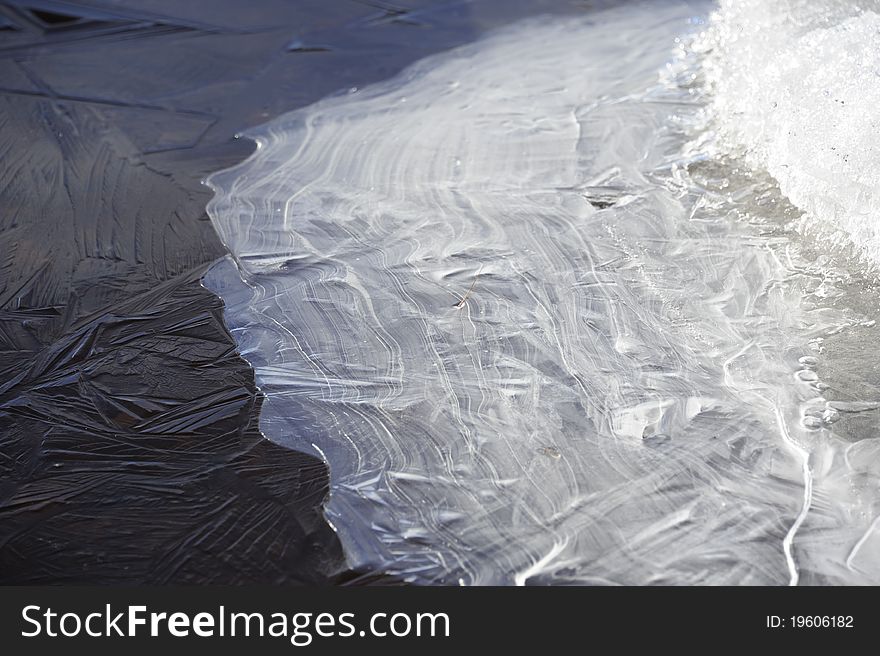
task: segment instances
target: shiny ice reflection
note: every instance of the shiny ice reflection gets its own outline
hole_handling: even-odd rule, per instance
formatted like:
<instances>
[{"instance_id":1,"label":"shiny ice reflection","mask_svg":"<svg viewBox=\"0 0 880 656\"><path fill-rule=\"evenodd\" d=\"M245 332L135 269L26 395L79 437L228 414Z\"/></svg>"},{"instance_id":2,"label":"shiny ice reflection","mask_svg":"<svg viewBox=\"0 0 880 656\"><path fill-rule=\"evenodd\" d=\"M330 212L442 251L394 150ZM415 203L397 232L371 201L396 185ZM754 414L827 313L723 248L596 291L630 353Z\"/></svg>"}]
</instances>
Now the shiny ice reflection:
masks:
<instances>
[{"instance_id":1,"label":"shiny ice reflection","mask_svg":"<svg viewBox=\"0 0 880 656\"><path fill-rule=\"evenodd\" d=\"M587 19L538 19L519 24L469 46L424 60L388 82L327 99L248 133L260 146L249 160L210 179L217 194L208 211L233 256L216 265L205 282L226 300L228 323L266 398L260 428L273 442L322 455L331 467L331 493L326 509L353 567L390 573L418 583L770 584L880 581L880 536L874 533L878 447L873 439L845 445L832 432L833 409L821 395L818 352L809 341L834 322L833 309L803 302L805 284L786 240L742 220L744 202L779 194L760 176L728 176L725 162L708 160L699 127L704 106L690 53L674 47L701 25L705 5L655 4L595 14ZM782 198L765 207L755 202L752 212L781 212Z\"/></svg>"}]
</instances>

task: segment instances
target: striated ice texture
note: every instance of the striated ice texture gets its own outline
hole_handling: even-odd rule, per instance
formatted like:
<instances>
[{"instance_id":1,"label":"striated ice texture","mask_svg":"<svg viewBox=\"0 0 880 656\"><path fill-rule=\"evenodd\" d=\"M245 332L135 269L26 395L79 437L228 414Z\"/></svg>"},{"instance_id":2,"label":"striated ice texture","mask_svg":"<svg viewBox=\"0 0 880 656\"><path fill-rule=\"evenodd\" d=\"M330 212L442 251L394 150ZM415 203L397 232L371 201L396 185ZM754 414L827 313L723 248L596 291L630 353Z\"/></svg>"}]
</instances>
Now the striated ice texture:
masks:
<instances>
[{"instance_id":1,"label":"striated ice texture","mask_svg":"<svg viewBox=\"0 0 880 656\"><path fill-rule=\"evenodd\" d=\"M722 0L700 45L707 53L704 69L714 96L712 109L725 145L744 151L752 163L772 173L789 199L808 214L811 228L853 246L858 254L876 264L880 263L880 2L869 0Z\"/></svg>"},{"instance_id":2,"label":"striated ice texture","mask_svg":"<svg viewBox=\"0 0 880 656\"><path fill-rule=\"evenodd\" d=\"M477 584L571 583L784 584L799 582L880 582L876 440L844 445L828 429L839 411L820 396L819 355L807 342L834 321L828 309L807 306L784 237L770 237L737 220L735 199L757 194L754 181L699 182L724 177L724 165L709 162L691 133L702 105L687 58L671 60L675 41L699 25L703 6L654 4L575 19L531 20L449 53L424 60L386 83L333 97L248 133L260 146L249 160L210 179L217 194L208 211L233 256L216 265L205 282L226 300L228 323L265 396L260 427L272 441L323 456L331 468L331 494L325 508L353 567L420 583Z\"/></svg>"}]
</instances>

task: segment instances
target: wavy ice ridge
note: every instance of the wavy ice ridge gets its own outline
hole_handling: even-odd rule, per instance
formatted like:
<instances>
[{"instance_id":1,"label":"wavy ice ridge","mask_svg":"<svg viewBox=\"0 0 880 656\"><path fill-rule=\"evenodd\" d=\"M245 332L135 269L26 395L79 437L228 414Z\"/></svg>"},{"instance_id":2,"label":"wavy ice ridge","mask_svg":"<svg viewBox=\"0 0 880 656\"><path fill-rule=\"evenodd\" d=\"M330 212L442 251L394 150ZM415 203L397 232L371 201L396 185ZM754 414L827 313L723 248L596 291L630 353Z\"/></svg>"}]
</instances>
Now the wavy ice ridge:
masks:
<instances>
[{"instance_id":1,"label":"wavy ice ridge","mask_svg":"<svg viewBox=\"0 0 880 656\"><path fill-rule=\"evenodd\" d=\"M717 118L723 144L744 151L752 163L771 172L790 201L808 213L809 228L826 234L842 245L848 244L874 265L880 264L880 76L880 3L875 0L785 0L770 2L760 0L722 0L699 47L707 53L704 68L713 93L712 114Z\"/></svg>"}]
</instances>

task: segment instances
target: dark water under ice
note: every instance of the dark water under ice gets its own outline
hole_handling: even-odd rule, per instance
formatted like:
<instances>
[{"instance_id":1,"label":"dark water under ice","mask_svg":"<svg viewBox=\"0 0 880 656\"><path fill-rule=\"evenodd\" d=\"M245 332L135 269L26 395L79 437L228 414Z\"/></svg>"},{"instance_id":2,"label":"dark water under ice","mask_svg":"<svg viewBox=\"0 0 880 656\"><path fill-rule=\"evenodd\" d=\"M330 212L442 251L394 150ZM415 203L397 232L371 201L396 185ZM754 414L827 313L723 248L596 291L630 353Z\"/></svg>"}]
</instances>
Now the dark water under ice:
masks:
<instances>
[{"instance_id":1,"label":"dark water under ice","mask_svg":"<svg viewBox=\"0 0 880 656\"><path fill-rule=\"evenodd\" d=\"M268 0L121 0L57 1L4 0L0 7L0 455L0 583L296 583L348 579L339 541L320 511L328 483L326 467L319 459L275 445L258 432L260 399L249 367L239 356L224 324L220 299L199 284L206 267L225 253L204 211L211 194L201 179L246 158L253 146L235 133L340 90L386 79L417 59L473 40L488 29L539 11L585 13L604 3L508 1L382 3Z\"/></svg>"}]
</instances>

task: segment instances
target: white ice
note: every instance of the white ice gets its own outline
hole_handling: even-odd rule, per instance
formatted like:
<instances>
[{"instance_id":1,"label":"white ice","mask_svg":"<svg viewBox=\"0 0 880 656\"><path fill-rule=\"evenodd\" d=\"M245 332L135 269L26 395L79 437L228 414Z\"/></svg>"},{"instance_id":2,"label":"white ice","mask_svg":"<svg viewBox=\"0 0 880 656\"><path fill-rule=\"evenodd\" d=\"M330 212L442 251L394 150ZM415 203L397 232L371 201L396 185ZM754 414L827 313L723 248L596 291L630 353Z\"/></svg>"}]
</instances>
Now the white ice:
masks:
<instances>
[{"instance_id":1,"label":"white ice","mask_svg":"<svg viewBox=\"0 0 880 656\"><path fill-rule=\"evenodd\" d=\"M205 281L226 300L228 323L264 394L261 430L277 443L322 455L330 465L331 493L326 509L352 566L422 583L785 584L799 582L880 582L875 443L842 444L829 429L808 340L834 321L828 309L806 307L782 238L773 239L734 219L738 200L694 179L695 167L713 171L695 128L704 102L692 85L693 63L673 56L676 39L702 27L706 5L657 3L572 18L528 21L451 52L424 60L390 81L295 111L249 133L260 145L249 161L212 177L211 218L232 254Z\"/></svg>"}]
</instances>

